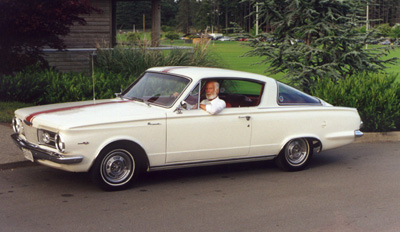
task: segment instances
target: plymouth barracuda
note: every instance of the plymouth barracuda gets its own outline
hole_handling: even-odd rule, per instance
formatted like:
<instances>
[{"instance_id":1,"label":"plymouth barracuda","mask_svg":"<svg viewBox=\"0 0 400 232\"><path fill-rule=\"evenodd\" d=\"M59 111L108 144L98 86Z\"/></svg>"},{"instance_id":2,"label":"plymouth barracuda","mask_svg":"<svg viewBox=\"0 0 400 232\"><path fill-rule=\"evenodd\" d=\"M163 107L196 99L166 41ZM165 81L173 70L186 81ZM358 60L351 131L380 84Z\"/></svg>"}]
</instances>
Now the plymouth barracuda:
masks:
<instances>
[{"instance_id":1,"label":"plymouth barracuda","mask_svg":"<svg viewBox=\"0 0 400 232\"><path fill-rule=\"evenodd\" d=\"M363 134L360 130L362 122L356 109L352 108L333 106L323 100L306 94L292 87L262 75L216 68L188 67L155 67L148 70L124 91L120 93L113 99L65 103L29 107L16 110L12 124L15 132L11 137L28 160L59 169L75 172L88 172L95 183L105 190L120 190L131 186L142 172L205 165L262 160L273 160L282 170L295 171L304 169L309 163L314 152L335 148L351 143ZM217 102L220 108L214 111L210 110Z\"/></svg>"}]
</instances>

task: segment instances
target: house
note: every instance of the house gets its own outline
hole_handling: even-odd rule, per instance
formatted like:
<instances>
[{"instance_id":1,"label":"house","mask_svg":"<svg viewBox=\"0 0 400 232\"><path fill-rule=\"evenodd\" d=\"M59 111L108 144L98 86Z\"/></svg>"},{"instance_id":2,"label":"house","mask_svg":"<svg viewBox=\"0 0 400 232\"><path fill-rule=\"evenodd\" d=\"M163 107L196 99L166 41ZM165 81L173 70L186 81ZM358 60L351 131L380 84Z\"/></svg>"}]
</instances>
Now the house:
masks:
<instances>
[{"instance_id":1,"label":"house","mask_svg":"<svg viewBox=\"0 0 400 232\"><path fill-rule=\"evenodd\" d=\"M92 5L97 8L102 10L102 13L95 12L89 15L85 16L86 25L80 25L78 24L71 27L71 32L64 39L66 47L66 51L59 51L56 49L44 49L45 57L51 67L55 67L58 71L67 72L71 71L76 72L80 72L89 71L91 68L91 55L95 52L98 45L102 47L112 48L116 43L116 2L121 0L92 0ZM161 26L161 0L146 0L152 2L152 41L151 45L155 47L159 46Z\"/></svg>"}]
</instances>

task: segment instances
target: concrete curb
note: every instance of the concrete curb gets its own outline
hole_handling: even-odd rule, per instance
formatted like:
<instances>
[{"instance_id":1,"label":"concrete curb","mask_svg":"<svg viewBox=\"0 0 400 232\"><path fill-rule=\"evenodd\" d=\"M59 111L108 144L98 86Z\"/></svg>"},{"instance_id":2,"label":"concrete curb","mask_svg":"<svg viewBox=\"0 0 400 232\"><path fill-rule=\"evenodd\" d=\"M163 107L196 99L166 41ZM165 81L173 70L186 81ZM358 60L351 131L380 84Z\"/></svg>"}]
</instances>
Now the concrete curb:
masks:
<instances>
[{"instance_id":1,"label":"concrete curb","mask_svg":"<svg viewBox=\"0 0 400 232\"><path fill-rule=\"evenodd\" d=\"M357 138L355 142L356 143L364 143L383 142L400 142L400 132L396 131L392 132L370 132L364 133L364 134L361 138Z\"/></svg>"}]
</instances>

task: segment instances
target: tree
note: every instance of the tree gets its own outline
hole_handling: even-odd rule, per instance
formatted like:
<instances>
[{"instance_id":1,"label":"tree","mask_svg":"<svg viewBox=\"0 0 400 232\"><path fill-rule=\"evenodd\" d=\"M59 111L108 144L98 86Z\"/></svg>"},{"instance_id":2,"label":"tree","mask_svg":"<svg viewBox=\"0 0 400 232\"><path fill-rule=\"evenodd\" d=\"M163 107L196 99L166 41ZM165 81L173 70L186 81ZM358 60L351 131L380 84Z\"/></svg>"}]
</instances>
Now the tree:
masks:
<instances>
[{"instance_id":1,"label":"tree","mask_svg":"<svg viewBox=\"0 0 400 232\"><path fill-rule=\"evenodd\" d=\"M382 55L387 55L387 51L378 51L371 49L364 49L365 44L372 32L368 34L360 34L355 28L365 22L365 18L358 16L358 9L362 9L358 3L367 3L362 1L337 1L315 0L288 0L284 1L278 0L253 0L259 3L261 9L260 14L265 18L264 23L268 23L273 27L273 32L263 36L250 44L254 48L247 55L265 57L262 62L269 65L267 71L273 74L283 72L290 81L296 84L305 91L309 90L316 80L320 78L331 78L335 80L360 71L375 72L385 69L384 63L394 63L394 59L382 59Z\"/></svg>"},{"instance_id":2,"label":"tree","mask_svg":"<svg viewBox=\"0 0 400 232\"><path fill-rule=\"evenodd\" d=\"M369 3L369 17L371 20L371 26L375 26L383 23L384 24L388 24L391 26L395 25L398 21L398 17L400 9L400 1L398 0L371 0Z\"/></svg>"},{"instance_id":3,"label":"tree","mask_svg":"<svg viewBox=\"0 0 400 232\"><path fill-rule=\"evenodd\" d=\"M64 49L65 45L60 36L66 36L70 31L70 28L74 23L83 24L87 23L81 14L89 14L93 11L99 11L90 5L90 0L71 0L67 1L63 0L0 0L0 30L2 34L0 38L0 73L7 74L23 69L27 65L31 65L40 61L45 67L47 64L43 57L42 48L47 46L51 48Z\"/></svg>"},{"instance_id":4,"label":"tree","mask_svg":"<svg viewBox=\"0 0 400 232\"><path fill-rule=\"evenodd\" d=\"M179 0L178 3L178 11L176 17L177 26L176 24L177 29L185 33L186 34L190 33L190 27L192 26L193 16L193 12L195 8L193 4L195 4L195 0Z\"/></svg>"},{"instance_id":5,"label":"tree","mask_svg":"<svg viewBox=\"0 0 400 232\"><path fill-rule=\"evenodd\" d=\"M161 5L161 19L162 25L172 26L176 25L175 17L178 11L178 6L176 1L174 0L162 0Z\"/></svg>"},{"instance_id":6,"label":"tree","mask_svg":"<svg viewBox=\"0 0 400 232\"><path fill-rule=\"evenodd\" d=\"M135 24L135 30L143 29L143 13L145 16L145 28L151 28L151 23L152 7L150 1L141 1L139 2L134 1L130 2L117 2L116 7L116 21L118 29L133 29Z\"/></svg>"}]
</instances>

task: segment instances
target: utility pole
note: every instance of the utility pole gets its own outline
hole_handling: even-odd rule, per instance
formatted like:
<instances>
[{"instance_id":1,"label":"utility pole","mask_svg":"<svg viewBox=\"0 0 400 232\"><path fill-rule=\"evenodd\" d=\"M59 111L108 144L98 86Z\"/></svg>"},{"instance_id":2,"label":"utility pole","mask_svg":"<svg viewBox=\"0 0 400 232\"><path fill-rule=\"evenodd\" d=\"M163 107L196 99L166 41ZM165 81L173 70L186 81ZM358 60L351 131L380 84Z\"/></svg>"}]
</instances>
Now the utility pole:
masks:
<instances>
[{"instance_id":1,"label":"utility pole","mask_svg":"<svg viewBox=\"0 0 400 232\"><path fill-rule=\"evenodd\" d=\"M258 36L259 20L258 2L256 2L256 36Z\"/></svg>"},{"instance_id":2,"label":"utility pole","mask_svg":"<svg viewBox=\"0 0 400 232\"><path fill-rule=\"evenodd\" d=\"M366 32L368 35L369 27L369 5L367 2L366 13ZM365 49L368 49L368 45L366 42L366 46Z\"/></svg>"}]
</instances>

